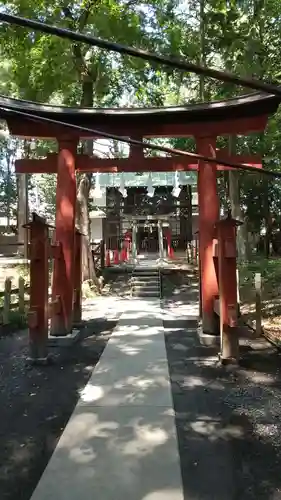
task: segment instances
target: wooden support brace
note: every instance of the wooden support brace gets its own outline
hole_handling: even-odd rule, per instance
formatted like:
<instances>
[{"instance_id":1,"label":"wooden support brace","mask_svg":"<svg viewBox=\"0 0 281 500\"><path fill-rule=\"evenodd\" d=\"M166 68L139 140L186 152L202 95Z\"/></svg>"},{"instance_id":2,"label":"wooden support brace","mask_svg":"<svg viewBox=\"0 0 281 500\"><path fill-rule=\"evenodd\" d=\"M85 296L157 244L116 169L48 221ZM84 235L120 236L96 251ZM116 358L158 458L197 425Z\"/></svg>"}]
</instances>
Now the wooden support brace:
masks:
<instances>
[{"instance_id":1,"label":"wooden support brace","mask_svg":"<svg viewBox=\"0 0 281 500\"><path fill-rule=\"evenodd\" d=\"M238 323L237 312L237 304L229 304L227 310L227 320L228 324L231 328L236 327Z\"/></svg>"},{"instance_id":2,"label":"wooden support brace","mask_svg":"<svg viewBox=\"0 0 281 500\"><path fill-rule=\"evenodd\" d=\"M217 222L216 226L217 238L214 242L213 249L215 259L218 259L219 291L219 308L217 298L214 305L214 309L219 312L220 323L221 351L220 355L222 363L227 363L236 364L239 360L239 333L236 327L238 323L237 291L236 272L236 228L240 223L229 216Z\"/></svg>"},{"instance_id":3,"label":"wooden support brace","mask_svg":"<svg viewBox=\"0 0 281 500\"><path fill-rule=\"evenodd\" d=\"M29 256L30 260L36 261L40 261L41 259L42 252L43 248L42 246L42 242L37 240L35 240L30 243L30 248L29 246L30 251L29 252Z\"/></svg>"},{"instance_id":4,"label":"wooden support brace","mask_svg":"<svg viewBox=\"0 0 281 500\"><path fill-rule=\"evenodd\" d=\"M62 308L61 305L61 300L60 296L57 296L55 299L48 303L48 317L50 318L61 313Z\"/></svg>"},{"instance_id":5,"label":"wooden support brace","mask_svg":"<svg viewBox=\"0 0 281 500\"><path fill-rule=\"evenodd\" d=\"M49 254L50 258L55 259L60 259L62 256L62 250L61 243L57 241L50 243L49 250Z\"/></svg>"},{"instance_id":6,"label":"wooden support brace","mask_svg":"<svg viewBox=\"0 0 281 500\"><path fill-rule=\"evenodd\" d=\"M12 279L8 278L5 281L4 300L3 314L2 319L3 325L8 325L9 323L10 318L11 300L11 293L12 285L11 280Z\"/></svg>"},{"instance_id":7,"label":"wooden support brace","mask_svg":"<svg viewBox=\"0 0 281 500\"><path fill-rule=\"evenodd\" d=\"M227 306L227 312L226 319L225 323L230 327L232 328L237 326L237 319L238 321L237 314L237 305L235 304L231 304ZM220 309L220 300L221 299L217 298L214 301L214 311L219 317L221 312Z\"/></svg>"},{"instance_id":8,"label":"wooden support brace","mask_svg":"<svg viewBox=\"0 0 281 500\"><path fill-rule=\"evenodd\" d=\"M43 219L35 214L33 214L32 221L24 227L29 227L30 233L30 309L28 314L30 361L36 363L46 362L48 355L47 347L48 333L48 318L47 314L48 292L48 247L49 243L48 234L48 226Z\"/></svg>"},{"instance_id":9,"label":"wooden support brace","mask_svg":"<svg viewBox=\"0 0 281 500\"><path fill-rule=\"evenodd\" d=\"M262 288L261 273L256 273L255 276L255 288L256 308L256 333L257 337L261 336L262 334L262 309L261 290Z\"/></svg>"},{"instance_id":10,"label":"wooden support brace","mask_svg":"<svg viewBox=\"0 0 281 500\"><path fill-rule=\"evenodd\" d=\"M82 316L82 235L78 230L76 230L75 235L75 262L74 285L73 310L73 316L74 325L78 326L80 324Z\"/></svg>"},{"instance_id":11,"label":"wooden support brace","mask_svg":"<svg viewBox=\"0 0 281 500\"><path fill-rule=\"evenodd\" d=\"M27 318L28 326L30 329L35 329L38 325L38 317L37 310L33 309L34 310L30 310L27 314Z\"/></svg>"}]
</instances>

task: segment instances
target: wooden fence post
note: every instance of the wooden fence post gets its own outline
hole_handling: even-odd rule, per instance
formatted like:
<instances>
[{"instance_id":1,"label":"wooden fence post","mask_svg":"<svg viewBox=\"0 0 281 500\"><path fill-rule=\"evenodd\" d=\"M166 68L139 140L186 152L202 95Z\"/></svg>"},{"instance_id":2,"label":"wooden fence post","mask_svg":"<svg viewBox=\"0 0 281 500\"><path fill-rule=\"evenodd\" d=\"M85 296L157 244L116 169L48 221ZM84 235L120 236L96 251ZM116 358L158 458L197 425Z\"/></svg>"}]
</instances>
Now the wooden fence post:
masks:
<instances>
[{"instance_id":1,"label":"wooden fence post","mask_svg":"<svg viewBox=\"0 0 281 500\"><path fill-rule=\"evenodd\" d=\"M256 335L261 337L262 333L262 311L261 290L261 273L255 273L255 288L256 308Z\"/></svg>"},{"instance_id":2,"label":"wooden fence post","mask_svg":"<svg viewBox=\"0 0 281 500\"><path fill-rule=\"evenodd\" d=\"M8 325L9 323L10 318L11 300L11 281L10 277L5 279L4 298L3 317L3 325Z\"/></svg>"},{"instance_id":3,"label":"wooden fence post","mask_svg":"<svg viewBox=\"0 0 281 500\"><path fill-rule=\"evenodd\" d=\"M18 297L18 301L19 313L23 315L25 311L25 282L24 278L20 276L18 280L18 288L19 292Z\"/></svg>"}]
</instances>

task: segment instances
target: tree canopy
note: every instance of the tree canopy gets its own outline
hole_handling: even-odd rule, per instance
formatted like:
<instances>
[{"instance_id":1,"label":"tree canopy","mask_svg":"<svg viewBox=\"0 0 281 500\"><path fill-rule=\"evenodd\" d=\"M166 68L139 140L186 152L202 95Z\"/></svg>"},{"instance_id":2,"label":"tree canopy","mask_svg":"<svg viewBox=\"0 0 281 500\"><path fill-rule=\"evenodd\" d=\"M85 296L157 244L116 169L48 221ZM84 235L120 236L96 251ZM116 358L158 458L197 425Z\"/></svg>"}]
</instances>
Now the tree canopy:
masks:
<instances>
[{"instance_id":1,"label":"tree canopy","mask_svg":"<svg viewBox=\"0 0 281 500\"><path fill-rule=\"evenodd\" d=\"M211 66L229 70L238 74L261 78L269 82L279 83L281 75L281 63L279 52L281 29L281 3L277 0L146 0L142 1L132 0L32 0L3 0L1 8L11 13L90 34L113 41L163 54L176 56ZM1 42L0 49L0 93L35 101L80 106L115 107L179 105L184 103L226 98L247 92L243 88L190 74L162 68L131 57L123 56L26 29L2 23L0 27ZM219 175L219 186L222 206L235 203L231 199L231 183L235 182L240 190L239 210L249 223L247 228L258 233L274 221L279 227L280 219L280 181L265 180L262 176L245 173L235 173L235 179L223 174ZM280 170L281 143L280 138L281 115L279 111L270 121L266 133L235 138L235 152L240 153L261 153L264 159L265 168ZM15 197L15 180L12 164L9 173L6 159L8 143L4 141L0 145L0 178L1 194L0 203L12 211L13 203L7 204L7 197ZM29 182L31 193L36 188L51 213L54 200L51 185L46 176L34 180L33 175ZM170 141L170 145L190 149L194 147L192 140L175 139ZM88 175L86 188L81 195L87 200L91 179ZM54 147L42 142L37 144L38 151ZM226 138L219 138L218 143L223 146L230 146ZM116 143L113 147L116 153Z\"/></svg>"}]
</instances>

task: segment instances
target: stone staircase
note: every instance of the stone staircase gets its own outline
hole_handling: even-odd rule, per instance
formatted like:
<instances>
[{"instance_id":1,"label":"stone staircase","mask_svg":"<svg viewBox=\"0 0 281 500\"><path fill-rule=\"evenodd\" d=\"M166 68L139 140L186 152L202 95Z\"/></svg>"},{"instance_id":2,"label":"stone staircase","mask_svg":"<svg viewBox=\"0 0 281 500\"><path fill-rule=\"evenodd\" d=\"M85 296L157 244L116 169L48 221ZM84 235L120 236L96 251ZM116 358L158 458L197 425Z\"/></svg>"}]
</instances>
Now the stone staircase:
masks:
<instances>
[{"instance_id":1,"label":"stone staircase","mask_svg":"<svg viewBox=\"0 0 281 500\"><path fill-rule=\"evenodd\" d=\"M146 297L161 298L161 291L160 274L158 269L150 269L140 268L136 267L133 272L130 280L131 286L131 297Z\"/></svg>"}]
</instances>

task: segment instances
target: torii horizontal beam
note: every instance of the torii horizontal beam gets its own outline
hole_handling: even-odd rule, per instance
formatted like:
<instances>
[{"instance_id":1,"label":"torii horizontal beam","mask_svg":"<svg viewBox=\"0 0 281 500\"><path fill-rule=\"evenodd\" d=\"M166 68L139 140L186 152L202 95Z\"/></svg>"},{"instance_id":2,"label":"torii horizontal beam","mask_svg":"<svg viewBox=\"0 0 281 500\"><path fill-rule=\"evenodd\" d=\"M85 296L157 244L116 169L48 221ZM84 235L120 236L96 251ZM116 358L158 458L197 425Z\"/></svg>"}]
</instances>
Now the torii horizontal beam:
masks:
<instances>
[{"instance_id":1,"label":"torii horizontal beam","mask_svg":"<svg viewBox=\"0 0 281 500\"><path fill-rule=\"evenodd\" d=\"M76 171L82 172L107 173L132 172L147 172L198 171L198 164L193 158L183 157L165 157L123 158L91 158L86 155L76 155L75 165ZM26 174L57 173L58 155L55 153L47 155L47 159L24 159L16 160L15 165L16 173ZM262 169L262 158L256 155L231 155L223 151L218 151L217 154L218 161L217 170L233 170L233 168L224 166L219 164L219 160L229 161L233 163L237 163L244 164L250 167Z\"/></svg>"}]
</instances>

